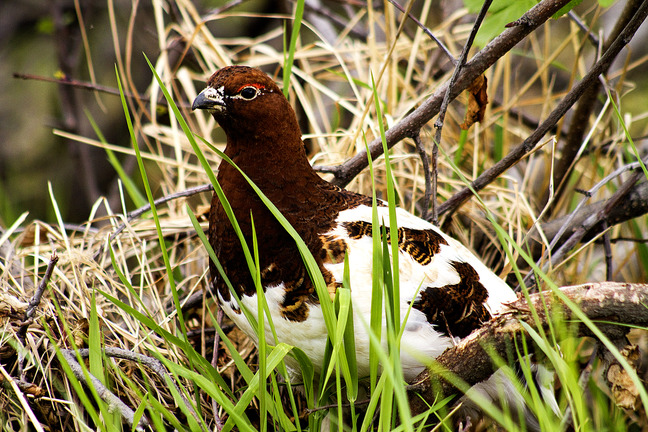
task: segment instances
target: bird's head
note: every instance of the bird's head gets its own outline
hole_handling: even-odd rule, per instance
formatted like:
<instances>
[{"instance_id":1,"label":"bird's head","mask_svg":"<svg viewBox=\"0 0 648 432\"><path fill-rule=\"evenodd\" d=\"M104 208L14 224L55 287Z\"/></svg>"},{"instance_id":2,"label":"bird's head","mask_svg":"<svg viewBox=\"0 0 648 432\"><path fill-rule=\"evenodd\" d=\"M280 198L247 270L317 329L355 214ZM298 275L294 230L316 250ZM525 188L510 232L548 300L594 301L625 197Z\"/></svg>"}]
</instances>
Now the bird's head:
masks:
<instances>
[{"instance_id":1,"label":"bird's head","mask_svg":"<svg viewBox=\"0 0 648 432\"><path fill-rule=\"evenodd\" d=\"M201 109L209 111L225 131L229 138L242 135L253 135L258 136L261 131L269 132L280 128L299 129L294 111L275 82L266 74L260 70L244 66L230 66L221 69L214 73L207 82L207 87L197 95L192 105L192 110Z\"/></svg>"}]
</instances>

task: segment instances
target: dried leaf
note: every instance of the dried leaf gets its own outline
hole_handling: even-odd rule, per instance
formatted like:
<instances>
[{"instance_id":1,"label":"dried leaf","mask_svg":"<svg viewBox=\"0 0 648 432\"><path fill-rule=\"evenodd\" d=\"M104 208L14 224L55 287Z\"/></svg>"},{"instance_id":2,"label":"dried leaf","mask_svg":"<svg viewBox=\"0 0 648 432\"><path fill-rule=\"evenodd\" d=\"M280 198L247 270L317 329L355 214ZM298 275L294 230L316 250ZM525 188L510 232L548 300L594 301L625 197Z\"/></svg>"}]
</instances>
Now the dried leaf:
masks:
<instances>
[{"instance_id":1,"label":"dried leaf","mask_svg":"<svg viewBox=\"0 0 648 432\"><path fill-rule=\"evenodd\" d=\"M42 397L47 395L47 391L41 387L37 386L36 384L23 382L25 383L23 383L19 385L24 394L31 395L37 398Z\"/></svg>"},{"instance_id":2,"label":"dried leaf","mask_svg":"<svg viewBox=\"0 0 648 432\"><path fill-rule=\"evenodd\" d=\"M484 75L480 75L477 79L475 79L467 89L469 93L468 102L468 106L465 114L464 121L460 126L462 129L466 130L475 123L483 120L488 101L487 88L487 79Z\"/></svg>"},{"instance_id":3,"label":"dried leaf","mask_svg":"<svg viewBox=\"0 0 648 432\"><path fill-rule=\"evenodd\" d=\"M620 364L615 362L610 365L607 372L607 379L610 385L615 402L619 407L631 410L635 410L636 402L639 395L639 391L632 381L628 373ZM627 345L621 352L631 366L636 369L637 364L640 357L639 350L636 345Z\"/></svg>"},{"instance_id":4,"label":"dried leaf","mask_svg":"<svg viewBox=\"0 0 648 432\"><path fill-rule=\"evenodd\" d=\"M28 303L23 301L18 298L14 296L9 294L0 293L0 315L24 314L28 306Z\"/></svg>"}]
</instances>

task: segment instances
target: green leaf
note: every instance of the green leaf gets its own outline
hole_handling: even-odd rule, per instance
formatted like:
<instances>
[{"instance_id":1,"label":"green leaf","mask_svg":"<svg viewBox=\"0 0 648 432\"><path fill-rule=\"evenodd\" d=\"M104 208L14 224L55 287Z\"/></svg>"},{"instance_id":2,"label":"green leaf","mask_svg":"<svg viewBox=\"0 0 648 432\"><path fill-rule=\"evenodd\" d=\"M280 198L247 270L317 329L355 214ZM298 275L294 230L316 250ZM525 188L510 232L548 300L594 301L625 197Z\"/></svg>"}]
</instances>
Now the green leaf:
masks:
<instances>
[{"instance_id":1,"label":"green leaf","mask_svg":"<svg viewBox=\"0 0 648 432\"><path fill-rule=\"evenodd\" d=\"M494 0L490 6L488 14L484 20L475 38L475 45L482 47L486 45L487 43L506 29L505 25L516 20L538 3L534 0L517 0L513 1L507 0ZM479 13L484 2L483 0L464 0L464 4L470 13Z\"/></svg>"},{"instance_id":2,"label":"green leaf","mask_svg":"<svg viewBox=\"0 0 648 432\"><path fill-rule=\"evenodd\" d=\"M572 0L566 5L557 11L552 17L552 18L556 19L566 14L570 11L575 7L580 4L583 0ZM605 0L603 1L607 1L609 0ZM601 3L601 1L598 2Z\"/></svg>"},{"instance_id":3,"label":"green leaf","mask_svg":"<svg viewBox=\"0 0 648 432\"><path fill-rule=\"evenodd\" d=\"M357 364L355 342L355 333L353 315L353 309L351 299L349 296L349 312L343 338L344 342L344 351L346 354L346 358L350 375L350 383L347 379L347 398L352 402L356 400L358 395L358 379ZM344 290L351 293L350 282L350 272L347 253L345 252L343 284Z\"/></svg>"}]
</instances>

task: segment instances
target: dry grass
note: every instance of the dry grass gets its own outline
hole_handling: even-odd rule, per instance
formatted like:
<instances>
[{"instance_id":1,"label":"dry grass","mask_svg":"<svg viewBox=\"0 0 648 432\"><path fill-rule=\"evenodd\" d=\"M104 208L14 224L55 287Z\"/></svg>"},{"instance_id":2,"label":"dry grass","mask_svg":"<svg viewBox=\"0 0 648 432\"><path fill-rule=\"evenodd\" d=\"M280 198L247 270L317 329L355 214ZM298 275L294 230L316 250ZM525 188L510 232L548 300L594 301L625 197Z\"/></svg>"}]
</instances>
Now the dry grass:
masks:
<instances>
[{"instance_id":1,"label":"dry grass","mask_svg":"<svg viewBox=\"0 0 648 432\"><path fill-rule=\"evenodd\" d=\"M91 424L71 383L56 359L54 348L88 347L93 308L97 314L101 346L160 356L172 363L187 365L190 361L182 346L170 342L128 310L109 300L105 293L125 303L171 334L181 334L176 309L156 230L149 213L128 223L125 204L115 209L101 199L88 217L88 223L72 231L63 220L43 221L22 220L0 234L3 258L0 262L0 361L3 366L0 418L9 430L28 423L32 413L47 430L86 430L84 424ZM319 29L305 21L295 56L289 98L307 129L302 129L314 164L333 165L341 163L379 135L371 89L372 73L389 127L422 102L452 71L439 72L446 62L434 43L419 29L409 24L398 34L401 13L353 8L346 28L337 31L335 40L326 40ZM448 162L449 157L470 180L529 135L532 130L518 119L517 112L541 120L565 93L566 85L578 79L588 67L594 49L576 26L563 19L545 24L543 31L532 34L515 52L505 55L488 72L490 101L484 121L461 133L458 126L463 120L465 96L451 104L444 127L439 164L439 201L443 201L465 185ZM187 44L185 53L197 60L200 70L174 66L165 50L152 62L177 101L191 101L210 72L228 64L248 64L276 74L285 60L281 45L283 16L225 11L204 21L191 2L174 1L178 21L171 23L156 0L158 42L163 49L179 38ZM209 182L174 118L161 115L150 104L129 99L135 131L156 197ZM544 210L539 205L555 157L554 136L547 136L540 148L479 194L511 237L521 243ZM194 211L209 203L208 194L159 205L158 212L180 302L204 291L207 284L207 256L187 214L187 202ZM577 163L574 188L589 189L611 171L631 161L625 134L609 105L593 128L585 156ZM135 410L146 392L180 417L184 416L168 386L155 374L131 361L104 358L106 380L114 393ZM481 253L490 264L506 274L511 268L479 204L473 200L446 224L452 234ZM413 141L406 140L393 148L392 160L400 206L417 213L424 193L424 175ZM558 285L605 279L601 244L589 242L548 272ZM208 298L182 311L190 342L201 355L211 359L214 336L214 301ZM648 281L644 244L613 242L614 280ZM611 84L629 130L637 137L646 133L646 114L624 106L622 97L632 85L624 78L645 63L628 61L617 67ZM458 9L431 30L457 54L471 27ZM60 258L23 341L17 336L29 301L53 253ZM256 38L216 36L209 31L236 18L271 23L272 29ZM223 149L225 139L210 116L183 111L193 131ZM221 344L218 370L234 392L244 384ZM208 427L215 425L210 397L198 392L186 378L177 378L179 385L185 384L188 399L200 399ZM644 217L610 229L611 237L635 237L648 231ZM253 346L235 329L227 329L230 338L251 365L255 362ZM552 217L568 214L582 197L573 190L561 196ZM77 141L132 156L134 150L76 135ZM130 60L125 53L117 67L127 89L141 92L129 77L127 65ZM37 386L20 398L9 389L9 378ZM371 192L370 177L363 172L348 187L367 194ZM379 194L385 191L383 158L374 163ZM419 19L425 23L434 3L426 0L417 11ZM431 123L420 132L429 150L434 131ZM616 188L616 183L598 191L593 201L609 197ZM369 31L366 39L348 36L355 24ZM146 94L157 100L160 92L153 78ZM127 227L109 243L109 236L123 223ZM205 148L214 168L219 160ZM123 37L125 29L113 27L114 34ZM560 123L556 137L565 134ZM587 18L599 12L587 9Z\"/></svg>"}]
</instances>

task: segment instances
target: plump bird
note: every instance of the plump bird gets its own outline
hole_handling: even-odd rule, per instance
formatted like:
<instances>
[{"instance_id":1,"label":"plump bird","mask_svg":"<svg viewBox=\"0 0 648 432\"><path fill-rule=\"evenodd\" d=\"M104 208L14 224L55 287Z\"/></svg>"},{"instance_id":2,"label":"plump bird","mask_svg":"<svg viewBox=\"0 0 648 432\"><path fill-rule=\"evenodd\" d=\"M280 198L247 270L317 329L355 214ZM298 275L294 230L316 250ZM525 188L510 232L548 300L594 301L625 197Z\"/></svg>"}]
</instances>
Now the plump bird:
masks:
<instances>
[{"instance_id":1,"label":"plump bird","mask_svg":"<svg viewBox=\"0 0 648 432\"><path fill-rule=\"evenodd\" d=\"M350 284L355 323L355 342L359 376L369 375L369 339L364 324L370 321L372 282L372 198L339 188L322 179L313 169L308 161L295 113L275 82L260 70L242 66L220 68L208 81L207 86L193 101L192 109L204 109L211 113L227 136L226 154L263 192L281 212L302 238L318 264L331 295L342 285L345 253L350 267ZM424 369L419 358L434 358L452 344L452 339L466 336L516 298L513 291L464 246L429 223L397 207L398 240L399 257L401 317L408 316L401 342L401 358L405 379L413 378ZM294 240L279 223L236 168L223 161L218 168L217 178L226 196L248 244L252 244L253 220L259 251L261 281L279 341L300 348L312 361L316 371L320 369L326 345L327 332L320 304L331 299L319 299ZM212 263L211 274L220 304L229 317L255 341L257 336L242 312L236 297L254 314L257 309L256 289L239 240L216 193L209 214L209 240L237 296L233 295ZM389 226L390 220L387 205L378 204L378 219Z\"/></svg>"}]
</instances>

